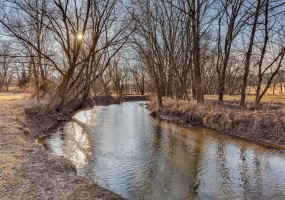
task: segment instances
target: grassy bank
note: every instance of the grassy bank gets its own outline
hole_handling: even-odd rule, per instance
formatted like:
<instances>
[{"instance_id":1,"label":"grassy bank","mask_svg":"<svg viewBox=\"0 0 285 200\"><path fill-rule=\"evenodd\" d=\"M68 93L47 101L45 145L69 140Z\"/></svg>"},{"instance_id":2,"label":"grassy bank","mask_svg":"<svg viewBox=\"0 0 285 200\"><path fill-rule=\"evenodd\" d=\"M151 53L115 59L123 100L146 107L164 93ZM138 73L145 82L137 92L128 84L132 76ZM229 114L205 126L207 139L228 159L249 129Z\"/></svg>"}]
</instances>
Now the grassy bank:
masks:
<instances>
[{"instance_id":1,"label":"grassy bank","mask_svg":"<svg viewBox=\"0 0 285 200\"><path fill-rule=\"evenodd\" d=\"M36 139L45 133L48 127L56 123L57 121L45 116L42 111L46 102L38 103L33 100L28 100L26 94L0 94L0 200L13 199L102 199L122 199L121 197L105 189L100 187L96 184L76 175L76 170L69 160L49 155L41 144L36 143Z\"/></svg>"},{"instance_id":2,"label":"grassy bank","mask_svg":"<svg viewBox=\"0 0 285 200\"><path fill-rule=\"evenodd\" d=\"M153 115L161 119L171 122L177 123L186 126L200 126L219 131L219 132L228 134L255 141L285 146L285 108L284 103L262 102L260 110L253 110L253 103L249 101L246 108L241 109L238 105L238 101L232 100L228 100L222 105L216 103L216 101L209 98L206 101L205 105L198 105L193 101L188 102L186 101L178 101L168 98L163 99L164 108L158 109L158 104L155 98L150 98L150 109Z\"/></svg>"}]
</instances>

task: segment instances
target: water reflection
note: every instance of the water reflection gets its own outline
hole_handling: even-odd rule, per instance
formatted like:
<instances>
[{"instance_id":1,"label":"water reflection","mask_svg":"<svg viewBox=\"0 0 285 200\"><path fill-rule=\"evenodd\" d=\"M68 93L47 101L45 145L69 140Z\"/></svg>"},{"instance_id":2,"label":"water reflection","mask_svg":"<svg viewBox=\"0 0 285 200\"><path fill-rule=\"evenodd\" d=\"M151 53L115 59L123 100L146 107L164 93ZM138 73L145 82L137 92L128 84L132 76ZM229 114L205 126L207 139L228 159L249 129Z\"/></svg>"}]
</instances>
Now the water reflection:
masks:
<instances>
[{"instance_id":1,"label":"water reflection","mask_svg":"<svg viewBox=\"0 0 285 200\"><path fill-rule=\"evenodd\" d=\"M138 101L121 105L113 105L105 107L97 107L93 109L80 112L75 116L73 121L56 130L46 141L49 149L55 154L69 158L76 164L79 174L87 177L110 189L128 199L138 199L142 198L149 199L285 199L285 164L284 153L242 140L219 134L211 130L200 128L186 128L158 121L152 118L147 110Z\"/></svg>"},{"instance_id":2,"label":"water reflection","mask_svg":"<svg viewBox=\"0 0 285 200\"><path fill-rule=\"evenodd\" d=\"M77 168L81 168L88 163L88 162L87 156L92 153L89 151L90 145L87 135L84 131L82 127L75 123L69 123L64 126L56 130L51 138L49 138L49 145L52 144L53 153L57 155L66 157L73 161L73 162Z\"/></svg>"}]
</instances>

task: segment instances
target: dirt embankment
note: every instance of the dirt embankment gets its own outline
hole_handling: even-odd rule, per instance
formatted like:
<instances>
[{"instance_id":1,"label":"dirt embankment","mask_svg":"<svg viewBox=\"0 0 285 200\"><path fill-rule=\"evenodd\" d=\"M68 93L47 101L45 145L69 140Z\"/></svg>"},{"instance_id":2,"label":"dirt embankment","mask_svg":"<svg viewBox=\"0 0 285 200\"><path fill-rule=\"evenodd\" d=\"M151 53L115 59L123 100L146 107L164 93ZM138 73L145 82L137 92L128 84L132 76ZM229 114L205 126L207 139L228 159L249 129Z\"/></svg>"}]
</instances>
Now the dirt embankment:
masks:
<instances>
[{"instance_id":1,"label":"dirt embankment","mask_svg":"<svg viewBox=\"0 0 285 200\"><path fill-rule=\"evenodd\" d=\"M56 122L43 115L41 111L44 106L32 100L6 100L0 102L0 200L17 199L92 199L122 199L121 197L107 190L100 187L94 183L76 175L76 170L72 164L66 159L53 156L47 153L41 144L36 143L36 139L43 134L47 128Z\"/></svg>"},{"instance_id":2,"label":"dirt embankment","mask_svg":"<svg viewBox=\"0 0 285 200\"><path fill-rule=\"evenodd\" d=\"M208 102L204 105L196 105L196 103L189 103L185 101L178 101L165 98L164 101L164 107L158 110L157 102L153 99L151 100L150 107L153 116L169 122L173 122L185 126L200 126L219 131L219 132L224 133L259 142L263 142L269 144L275 144L285 146L285 107L281 104L262 103L260 110L254 110L252 105L248 104L247 108L242 109L238 107L237 103L233 101L226 102L222 105L212 102Z\"/></svg>"}]
</instances>

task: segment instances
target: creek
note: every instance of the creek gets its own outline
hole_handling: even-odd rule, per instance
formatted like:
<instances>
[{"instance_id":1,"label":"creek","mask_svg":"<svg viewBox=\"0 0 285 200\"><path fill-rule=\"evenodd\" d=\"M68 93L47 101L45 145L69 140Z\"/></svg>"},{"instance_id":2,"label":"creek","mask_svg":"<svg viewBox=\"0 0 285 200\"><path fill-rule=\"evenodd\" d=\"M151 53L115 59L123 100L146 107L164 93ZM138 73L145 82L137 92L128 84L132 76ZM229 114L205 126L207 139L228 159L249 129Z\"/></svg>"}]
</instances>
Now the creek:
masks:
<instances>
[{"instance_id":1,"label":"creek","mask_svg":"<svg viewBox=\"0 0 285 200\"><path fill-rule=\"evenodd\" d=\"M153 118L145 107L145 102L127 102L120 105L99 106L76 113L71 121L66 123L55 129L45 141L48 150L52 153L69 159L75 164L78 174L94 181L100 185L128 199L256 199L285 199L285 150L275 149L203 128L188 128L169 123L163 122Z\"/></svg>"}]
</instances>

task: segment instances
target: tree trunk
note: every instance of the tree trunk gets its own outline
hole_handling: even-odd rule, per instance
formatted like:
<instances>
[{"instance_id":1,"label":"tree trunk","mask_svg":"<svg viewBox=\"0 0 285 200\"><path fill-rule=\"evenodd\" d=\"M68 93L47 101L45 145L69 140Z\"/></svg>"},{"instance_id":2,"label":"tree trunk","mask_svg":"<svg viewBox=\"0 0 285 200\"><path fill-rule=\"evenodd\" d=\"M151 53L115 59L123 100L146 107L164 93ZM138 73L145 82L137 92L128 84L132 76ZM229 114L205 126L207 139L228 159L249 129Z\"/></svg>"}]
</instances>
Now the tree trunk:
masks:
<instances>
[{"instance_id":1,"label":"tree trunk","mask_svg":"<svg viewBox=\"0 0 285 200\"><path fill-rule=\"evenodd\" d=\"M245 98L248 78L249 72L250 63L251 59L254 42L258 21L259 16L261 7L261 0L258 0L254 17L254 20L251 32L250 42L248 48L248 52L247 50L246 56L244 68L243 82L241 90L240 108L245 106Z\"/></svg>"},{"instance_id":2,"label":"tree trunk","mask_svg":"<svg viewBox=\"0 0 285 200\"><path fill-rule=\"evenodd\" d=\"M72 77L73 73L74 70L69 70L68 73L63 76L63 80L61 84L60 84L58 89L53 97L53 98L49 103L47 107L48 109L48 111L54 109L55 107L58 111L62 108L62 104L63 106L65 100L67 100L66 97L67 92L66 90L68 87L70 81Z\"/></svg>"},{"instance_id":3,"label":"tree trunk","mask_svg":"<svg viewBox=\"0 0 285 200\"><path fill-rule=\"evenodd\" d=\"M276 83L273 83L273 92L272 90L274 96L275 93L275 89Z\"/></svg>"},{"instance_id":4,"label":"tree trunk","mask_svg":"<svg viewBox=\"0 0 285 200\"><path fill-rule=\"evenodd\" d=\"M197 5L196 4L196 0L192 0L192 8L194 11L192 14L192 22L193 42L193 54L194 82L195 91L196 95L196 99L198 104L203 104L204 102L203 82L202 81L202 73L200 59L201 54L200 43L200 0L197 0ZM196 7L196 5L197 6L197 10Z\"/></svg>"},{"instance_id":5,"label":"tree trunk","mask_svg":"<svg viewBox=\"0 0 285 200\"><path fill-rule=\"evenodd\" d=\"M263 77L262 68L263 62L267 47L268 39L269 39L268 34L269 36L268 23L268 14L269 4L269 0L267 0L266 3L266 8L264 14L265 14L265 18L264 22L265 30L264 42L263 47L261 53L261 57L258 64L258 79L256 92L255 103L255 109L258 109L259 104L261 99L260 98L261 85L262 83Z\"/></svg>"}]
</instances>

